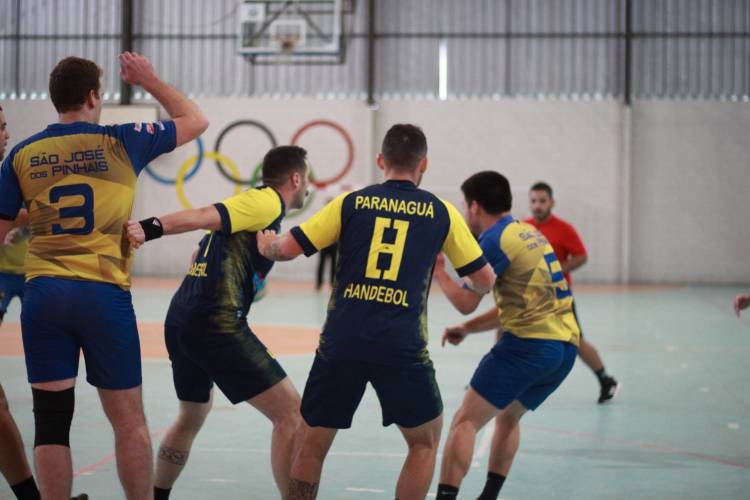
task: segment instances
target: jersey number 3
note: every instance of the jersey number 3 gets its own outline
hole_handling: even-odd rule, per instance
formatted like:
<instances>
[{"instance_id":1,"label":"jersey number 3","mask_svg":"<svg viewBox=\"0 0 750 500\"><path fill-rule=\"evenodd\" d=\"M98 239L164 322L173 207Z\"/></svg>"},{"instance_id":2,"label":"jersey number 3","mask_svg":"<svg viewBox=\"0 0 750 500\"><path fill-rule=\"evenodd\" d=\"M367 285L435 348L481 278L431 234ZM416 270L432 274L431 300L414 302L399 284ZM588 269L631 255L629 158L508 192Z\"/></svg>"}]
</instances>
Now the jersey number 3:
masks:
<instances>
[{"instance_id":1,"label":"jersey number 3","mask_svg":"<svg viewBox=\"0 0 750 500\"><path fill-rule=\"evenodd\" d=\"M79 205L59 208L59 219L83 219L83 226L75 227L63 227L59 224L52 224L52 234L57 235L62 234L85 235L91 233L94 227L94 199L93 190L89 184L73 184L53 187L49 193L49 198L50 204L58 203L62 198L71 197L82 197L83 203Z\"/></svg>"},{"instance_id":2,"label":"jersey number 3","mask_svg":"<svg viewBox=\"0 0 750 500\"><path fill-rule=\"evenodd\" d=\"M404 250L409 225L408 221L383 217L376 217L367 263L365 277L373 279L381 279L397 281ZM390 254L391 257L388 269L382 270L378 268L378 262L380 254ZM395 230L395 241L392 243L387 243L383 241L386 228Z\"/></svg>"}]
</instances>

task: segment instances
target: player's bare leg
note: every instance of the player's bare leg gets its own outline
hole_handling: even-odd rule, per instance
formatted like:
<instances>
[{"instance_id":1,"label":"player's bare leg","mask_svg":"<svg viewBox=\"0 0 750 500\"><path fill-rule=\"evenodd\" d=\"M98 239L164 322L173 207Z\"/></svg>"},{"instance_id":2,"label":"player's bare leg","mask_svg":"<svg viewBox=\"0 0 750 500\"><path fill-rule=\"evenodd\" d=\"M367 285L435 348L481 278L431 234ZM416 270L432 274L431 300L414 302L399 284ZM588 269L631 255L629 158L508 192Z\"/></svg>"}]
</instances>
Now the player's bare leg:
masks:
<instances>
[{"instance_id":1,"label":"player's bare leg","mask_svg":"<svg viewBox=\"0 0 750 500\"><path fill-rule=\"evenodd\" d=\"M578 355L584 362L595 374L600 384L600 396L597 402L603 403L613 399L617 392L619 384L615 378L606 373L604 365L596 348L582 336L580 340Z\"/></svg>"},{"instance_id":2,"label":"player's bare leg","mask_svg":"<svg viewBox=\"0 0 750 500\"><path fill-rule=\"evenodd\" d=\"M309 427L303 421L303 436L293 464L287 492L285 496L286 500L311 500L317 497L322 470L324 460L336 435L337 429L318 427Z\"/></svg>"},{"instance_id":3,"label":"player's bare leg","mask_svg":"<svg viewBox=\"0 0 750 500\"><path fill-rule=\"evenodd\" d=\"M466 474L471 464L477 432L498 413L498 409L492 405L478 394L471 386L466 393L461 406L454 417L444 449L440 478L440 484L458 488L462 480Z\"/></svg>"},{"instance_id":4,"label":"player's bare leg","mask_svg":"<svg viewBox=\"0 0 750 500\"><path fill-rule=\"evenodd\" d=\"M399 500L424 499L428 492L434 473L436 458L443 422L443 418L441 414L439 417L419 426L411 428L399 427L407 443L409 450L396 487L396 496Z\"/></svg>"},{"instance_id":5,"label":"player's bare leg","mask_svg":"<svg viewBox=\"0 0 750 500\"><path fill-rule=\"evenodd\" d=\"M7 399L1 385L0 387L0 471L10 485L15 485L29 479L32 475L32 473L24 451L24 445L21 436L16 424L11 415Z\"/></svg>"},{"instance_id":6,"label":"player's bare leg","mask_svg":"<svg viewBox=\"0 0 750 500\"><path fill-rule=\"evenodd\" d=\"M161 443L157 454L155 478L155 487L164 490L170 490L186 464L193 441L202 427L212 407L213 391L210 391L209 402L203 403L180 401L178 417L167 432Z\"/></svg>"},{"instance_id":7,"label":"player's bare leg","mask_svg":"<svg viewBox=\"0 0 750 500\"><path fill-rule=\"evenodd\" d=\"M584 362L592 371L596 372L604 368L603 363L596 348L584 338L581 338L580 341L578 354Z\"/></svg>"},{"instance_id":8,"label":"player's bare leg","mask_svg":"<svg viewBox=\"0 0 750 500\"><path fill-rule=\"evenodd\" d=\"M493 438L493 453L497 460L497 466L490 465L490 472L506 477L518 447L520 419L526 410L519 402L515 401L501 411L495 407L470 388L465 397L461 407L454 418L445 447L441 471L440 488L437 499L449 498L451 488L456 493L471 464L477 431L495 416L500 423L496 423L496 434Z\"/></svg>"},{"instance_id":9,"label":"player's bare leg","mask_svg":"<svg viewBox=\"0 0 750 500\"><path fill-rule=\"evenodd\" d=\"M520 418L526 410L521 404L515 401L504 411L499 414L495 417L495 427L491 447L489 460L488 471L507 477L520 441Z\"/></svg>"},{"instance_id":10,"label":"player's bare leg","mask_svg":"<svg viewBox=\"0 0 750 500\"><path fill-rule=\"evenodd\" d=\"M143 409L142 394L141 386L123 390L112 390L102 389L98 390L104 411L112 425L115 436L115 450L118 474L126 496L127 500L149 500L153 498L153 463L151 442Z\"/></svg>"},{"instance_id":11,"label":"player's bare leg","mask_svg":"<svg viewBox=\"0 0 750 500\"><path fill-rule=\"evenodd\" d=\"M271 444L271 463L275 481L283 498L290 479L290 473L295 453L300 444L302 429L301 424L300 407L301 401L298 393L288 377L263 392L247 401L270 419L273 425Z\"/></svg>"}]
</instances>

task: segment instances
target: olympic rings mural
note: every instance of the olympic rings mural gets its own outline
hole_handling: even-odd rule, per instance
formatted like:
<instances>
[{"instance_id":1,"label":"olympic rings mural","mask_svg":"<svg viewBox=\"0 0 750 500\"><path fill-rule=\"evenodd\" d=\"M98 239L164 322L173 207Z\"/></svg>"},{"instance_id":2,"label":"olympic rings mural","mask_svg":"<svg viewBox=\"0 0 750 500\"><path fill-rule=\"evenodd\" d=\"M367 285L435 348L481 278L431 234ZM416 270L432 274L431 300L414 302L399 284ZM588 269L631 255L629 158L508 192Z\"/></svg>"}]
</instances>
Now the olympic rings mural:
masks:
<instances>
[{"instance_id":1,"label":"olympic rings mural","mask_svg":"<svg viewBox=\"0 0 750 500\"><path fill-rule=\"evenodd\" d=\"M146 173L157 182L166 185L175 186L177 197L184 208L194 208L185 195L184 187L185 183L193 178L201 168L205 160L213 160L220 174L230 182L234 184L234 194L239 194L244 186L256 186L261 180L262 161L257 164L247 179L243 179L235 162L219 150L228 133L239 127L247 127L258 129L268 140L270 144L270 149L278 145L277 139L271 130L261 122L253 120L239 120L230 123L224 127L215 140L213 151L205 151L203 141L200 137L196 139L197 153L186 159L180 167L175 179L167 178L157 173L149 164L145 168ZM311 121L303 125L292 135L289 144L296 145L302 136L312 128L321 127L331 129L343 138L346 148L346 159L344 165L338 173L326 179L317 179L311 169L311 183L314 188L307 197L302 209L290 211L286 216L290 218L297 216L307 210L312 204L317 189L322 189L337 183L349 173L353 165L355 152L353 140L347 131L338 123L328 120L321 119Z\"/></svg>"}]
</instances>

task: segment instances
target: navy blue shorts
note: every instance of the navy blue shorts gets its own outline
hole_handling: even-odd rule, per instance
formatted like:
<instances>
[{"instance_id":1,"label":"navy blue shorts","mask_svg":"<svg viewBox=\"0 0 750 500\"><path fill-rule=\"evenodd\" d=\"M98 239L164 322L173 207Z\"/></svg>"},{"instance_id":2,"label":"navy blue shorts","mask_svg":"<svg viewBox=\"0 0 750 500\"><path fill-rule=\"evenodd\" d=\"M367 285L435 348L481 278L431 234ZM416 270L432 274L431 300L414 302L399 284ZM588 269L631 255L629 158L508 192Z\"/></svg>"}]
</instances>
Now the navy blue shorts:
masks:
<instances>
[{"instance_id":1,"label":"navy blue shorts","mask_svg":"<svg viewBox=\"0 0 750 500\"><path fill-rule=\"evenodd\" d=\"M170 306L165 324L165 341L172 365L173 380L178 398L182 401L204 403L208 401L214 382L233 404L243 402L266 391L286 377L285 371L265 346L250 330L245 319L231 316L221 316L199 308L181 306L173 302Z\"/></svg>"},{"instance_id":2,"label":"navy blue shorts","mask_svg":"<svg viewBox=\"0 0 750 500\"><path fill-rule=\"evenodd\" d=\"M566 377L572 368L578 351L575 345L567 342L535 339L522 339L506 331L500 340L481 361L471 380L471 387L494 406L502 410L515 400L520 401L526 409L535 410L553 393Z\"/></svg>"},{"instance_id":3,"label":"navy blue shorts","mask_svg":"<svg viewBox=\"0 0 750 500\"><path fill-rule=\"evenodd\" d=\"M139 337L130 293L111 283L74 280L48 277L36 277L27 282L21 315L22 334L29 382L36 383L60 380L76 377L78 372L79 352L83 351L86 367L87 381L95 387L106 389L126 389L139 386L142 380Z\"/></svg>"},{"instance_id":4,"label":"navy blue shorts","mask_svg":"<svg viewBox=\"0 0 750 500\"><path fill-rule=\"evenodd\" d=\"M0 272L0 313L5 313L9 304L14 297L18 297L22 302L24 292L25 282L25 278L24 274L17 274Z\"/></svg>"},{"instance_id":5,"label":"navy blue shorts","mask_svg":"<svg viewBox=\"0 0 750 500\"><path fill-rule=\"evenodd\" d=\"M405 428L413 428L433 420L442 414L443 406L432 362L401 366L376 364L360 361L326 360L317 353L308 378L302 399L301 412L306 423L311 426L342 429L351 427L353 416L363 396L367 383L371 383L381 404L383 427L394 423Z\"/></svg>"}]
</instances>

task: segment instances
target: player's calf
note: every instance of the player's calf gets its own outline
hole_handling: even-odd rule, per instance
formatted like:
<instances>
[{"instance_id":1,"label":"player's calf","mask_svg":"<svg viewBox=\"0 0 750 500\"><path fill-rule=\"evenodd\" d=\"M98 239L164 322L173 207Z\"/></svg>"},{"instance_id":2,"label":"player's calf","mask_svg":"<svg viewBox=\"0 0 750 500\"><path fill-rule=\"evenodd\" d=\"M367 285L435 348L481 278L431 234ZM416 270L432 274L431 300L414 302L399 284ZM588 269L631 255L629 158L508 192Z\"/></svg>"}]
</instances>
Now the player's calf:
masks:
<instances>
[{"instance_id":1,"label":"player's calf","mask_svg":"<svg viewBox=\"0 0 750 500\"><path fill-rule=\"evenodd\" d=\"M434 472L437 451L440 439L443 419L441 415L431 421L413 428L400 427L409 449L396 489L396 496L399 500L420 499L426 497Z\"/></svg>"},{"instance_id":2,"label":"player's calf","mask_svg":"<svg viewBox=\"0 0 750 500\"><path fill-rule=\"evenodd\" d=\"M154 494L155 500L167 500L174 484L186 464L194 440L205 421L212 407L212 390L207 403L201 403L186 401L180 401L180 410L176 420L169 429L162 442L157 453Z\"/></svg>"}]
</instances>

